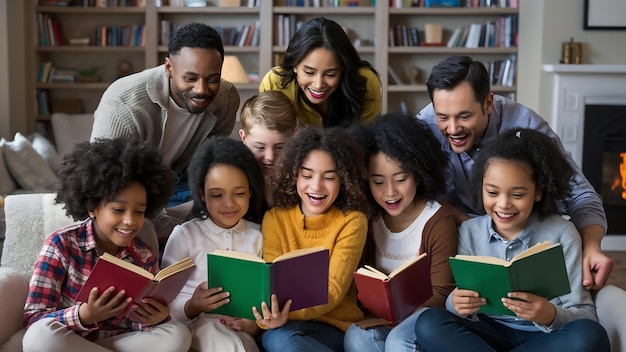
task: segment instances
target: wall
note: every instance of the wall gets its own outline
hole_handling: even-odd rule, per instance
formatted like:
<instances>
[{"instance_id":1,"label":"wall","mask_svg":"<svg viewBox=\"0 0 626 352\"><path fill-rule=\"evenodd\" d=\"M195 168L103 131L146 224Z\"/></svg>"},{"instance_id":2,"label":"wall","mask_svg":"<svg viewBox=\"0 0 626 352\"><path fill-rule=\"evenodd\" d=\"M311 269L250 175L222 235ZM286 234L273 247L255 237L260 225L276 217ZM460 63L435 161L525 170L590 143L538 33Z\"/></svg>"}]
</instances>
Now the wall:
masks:
<instances>
[{"instance_id":1,"label":"wall","mask_svg":"<svg viewBox=\"0 0 626 352\"><path fill-rule=\"evenodd\" d=\"M34 124L26 118L28 109L33 108L34 92L26 92L26 79L32 79L32 74L25 69L33 66L28 64L29 56L25 55L27 46L30 50L32 41L27 40L33 32L28 28L24 30L24 20L31 20L25 23L32 23L31 17L26 18L24 9L26 0L17 1L13 0L0 0L0 132L0 136L11 140L16 132L30 133L34 131Z\"/></svg>"},{"instance_id":2,"label":"wall","mask_svg":"<svg viewBox=\"0 0 626 352\"><path fill-rule=\"evenodd\" d=\"M550 111L552 104L552 76L543 72L542 64L558 64L561 57L561 43L572 38L577 42L583 42L583 64L626 64L626 30L583 30L583 0L521 0L520 17L524 20L520 25L520 36L523 40L520 44L518 62L519 67L518 82L518 101L530 107L543 116L550 116Z\"/></svg>"}]
</instances>

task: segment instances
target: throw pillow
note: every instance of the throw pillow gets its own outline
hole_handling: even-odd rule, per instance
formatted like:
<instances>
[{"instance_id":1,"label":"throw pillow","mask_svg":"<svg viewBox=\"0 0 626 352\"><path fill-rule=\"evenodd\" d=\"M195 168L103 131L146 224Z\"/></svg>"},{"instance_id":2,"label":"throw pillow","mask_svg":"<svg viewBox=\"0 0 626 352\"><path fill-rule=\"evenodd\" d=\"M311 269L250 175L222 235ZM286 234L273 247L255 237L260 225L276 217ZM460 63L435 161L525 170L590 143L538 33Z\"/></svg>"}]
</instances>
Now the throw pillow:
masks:
<instances>
[{"instance_id":1,"label":"throw pillow","mask_svg":"<svg viewBox=\"0 0 626 352\"><path fill-rule=\"evenodd\" d=\"M3 137L0 141L0 195L7 195L13 192L17 187L17 186L10 173L5 163L2 151L2 147L6 141Z\"/></svg>"},{"instance_id":2,"label":"throw pillow","mask_svg":"<svg viewBox=\"0 0 626 352\"><path fill-rule=\"evenodd\" d=\"M16 133L13 141L6 141L2 147L5 162L9 171L20 187L27 190L42 191L55 191L59 180L43 157L37 153L28 140L28 139L18 132Z\"/></svg>"},{"instance_id":3,"label":"throw pillow","mask_svg":"<svg viewBox=\"0 0 626 352\"><path fill-rule=\"evenodd\" d=\"M27 137L35 151L45 159L52 170L56 175L60 171L62 162L62 158L58 154L55 147L49 140L39 133L35 133Z\"/></svg>"}]
</instances>

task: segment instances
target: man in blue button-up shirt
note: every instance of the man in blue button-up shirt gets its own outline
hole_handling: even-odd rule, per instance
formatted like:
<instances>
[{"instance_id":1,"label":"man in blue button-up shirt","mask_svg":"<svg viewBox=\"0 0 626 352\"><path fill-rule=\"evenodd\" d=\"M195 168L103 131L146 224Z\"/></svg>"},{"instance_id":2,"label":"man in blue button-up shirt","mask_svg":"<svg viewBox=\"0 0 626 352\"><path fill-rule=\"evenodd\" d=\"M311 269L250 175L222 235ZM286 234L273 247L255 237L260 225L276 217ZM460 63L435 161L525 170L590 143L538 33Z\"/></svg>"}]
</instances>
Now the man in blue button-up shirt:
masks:
<instances>
[{"instance_id":1,"label":"man in blue button-up shirt","mask_svg":"<svg viewBox=\"0 0 626 352\"><path fill-rule=\"evenodd\" d=\"M441 143L442 149L449 158L449 172L446 193L441 197L456 206L461 211L458 215L460 221L484 212L474 201L469 185L474 159L484 145L494 139L499 133L514 128L531 128L542 132L558 140L563 154L577 171L577 175L572 181L573 190L571 199L561 199L561 213L569 216L581 234L583 242L583 285L590 289L599 289L605 284L613 268L613 261L601 252L600 243L607 231L607 221L601 198L563 147L558 136L542 118L530 109L505 97L494 95L491 91L488 73L483 64L466 56L447 58L434 67L426 83L432 103L425 107L417 116L427 122Z\"/></svg>"}]
</instances>

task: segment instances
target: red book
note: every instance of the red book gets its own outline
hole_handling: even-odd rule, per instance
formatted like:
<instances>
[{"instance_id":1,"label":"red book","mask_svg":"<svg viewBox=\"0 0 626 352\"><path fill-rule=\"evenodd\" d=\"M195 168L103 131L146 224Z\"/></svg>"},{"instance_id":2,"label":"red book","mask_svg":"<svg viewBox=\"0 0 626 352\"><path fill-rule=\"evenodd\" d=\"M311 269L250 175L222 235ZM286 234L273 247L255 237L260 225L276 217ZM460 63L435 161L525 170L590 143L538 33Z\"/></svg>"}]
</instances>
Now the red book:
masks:
<instances>
[{"instance_id":1,"label":"red book","mask_svg":"<svg viewBox=\"0 0 626 352\"><path fill-rule=\"evenodd\" d=\"M92 288L97 287L99 295L111 286L116 286L116 293L123 289L126 291L126 296L133 297L133 302L138 303L145 297L154 298L167 306L175 298L189 278L195 268L195 264L188 257L161 270L157 274L153 274L146 270L132 263L123 260L105 252L98 260L87 280L75 298L75 302L87 302L89 294ZM130 310L132 303L120 314L126 316L133 320L138 320Z\"/></svg>"},{"instance_id":2,"label":"red book","mask_svg":"<svg viewBox=\"0 0 626 352\"><path fill-rule=\"evenodd\" d=\"M425 252L411 261L397 268L390 275L385 274L370 266L359 268L354 274L359 299L365 308L391 323L402 321L412 313L432 296L432 287L430 277L430 266Z\"/></svg>"}]
</instances>

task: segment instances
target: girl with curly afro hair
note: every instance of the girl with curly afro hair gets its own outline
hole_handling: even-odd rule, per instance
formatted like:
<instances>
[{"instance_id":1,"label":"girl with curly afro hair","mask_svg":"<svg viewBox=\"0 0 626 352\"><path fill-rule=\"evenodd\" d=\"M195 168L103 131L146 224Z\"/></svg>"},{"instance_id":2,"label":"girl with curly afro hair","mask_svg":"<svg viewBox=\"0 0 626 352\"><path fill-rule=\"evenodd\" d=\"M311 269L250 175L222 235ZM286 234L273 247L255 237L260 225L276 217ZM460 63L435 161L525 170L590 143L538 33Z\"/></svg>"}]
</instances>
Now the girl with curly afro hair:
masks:
<instances>
[{"instance_id":1,"label":"girl with curly afro hair","mask_svg":"<svg viewBox=\"0 0 626 352\"><path fill-rule=\"evenodd\" d=\"M199 351L258 351L255 338L261 331L253 320L216 314L207 314L229 302L230 297L228 292L223 292L221 287L207 287L207 253L217 250L227 250L247 253L262 257L262 238L260 223L266 208L264 188L265 182L260 167L251 151L241 141L226 137L214 136L202 143L196 152L188 169L189 186L193 201L191 220L174 227L165 247L163 258L164 265L170 265L186 257L192 258L197 268L172 303L172 317L188 325L192 332L192 347Z\"/></svg>"},{"instance_id":2,"label":"girl with curly afro hair","mask_svg":"<svg viewBox=\"0 0 626 352\"><path fill-rule=\"evenodd\" d=\"M86 302L75 301L77 294L103 253L107 253L134 264L152 273L158 271L158 257L153 249L136 236L141 230L148 231L154 227L144 227L145 217L162 209L173 192L174 176L168 167L164 166L158 149L122 138L80 143L64 160L56 202L63 203L68 215L81 222L57 231L48 237L36 263L24 311L24 326L27 330L23 342L25 349L36 351L108 351L113 345L117 351L156 350L187 350L192 342L190 332L183 324L170 320L170 307L152 298L144 298L141 303L131 303L134 297L127 297L124 290L114 287L91 289ZM129 305L137 317L133 322L125 316L119 316Z\"/></svg>"},{"instance_id":3,"label":"girl with curly afro hair","mask_svg":"<svg viewBox=\"0 0 626 352\"><path fill-rule=\"evenodd\" d=\"M430 264L430 278L433 294L431 298L423 297L423 306L444 306L447 296L455 286L448 258L456 254L458 231L451 206L439 203L435 198L444 188L446 159L435 136L426 124L412 116L400 113L390 113L381 116L365 127L361 127L360 138L366 147L368 164L370 197L376 208L376 214L370 223L367 243L364 251L363 262L383 272L389 273L413 260L424 252ZM357 323L350 326L344 340L344 350L349 351L416 351L414 325L421 310L416 306L413 314L400 317L393 329L384 323L364 330Z\"/></svg>"},{"instance_id":4,"label":"girl with curly afro hair","mask_svg":"<svg viewBox=\"0 0 626 352\"><path fill-rule=\"evenodd\" d=\"M422 313L415 324L416 337L422 347L429 351L450 351L525 350L610 351L608 335L599 323L591 293L582 286L582 242L574 224L557 213L557 201L569 197L575 171L560 151L558 142L547 135L534 129L522 128L506 131L485 146L476 160L472 175L473 187L486 214L463 222L459 228L459 255L492 256L507 261L539 243L561 244L571 292L549 300L532 292L510 292L497 303L510 311L510 315L478 314L479 309L488 302L478 292L467 289L454 289L448 298L446 308L434 307Z\"/></svg>"},{"instance_id":5,"label":"girl with curly afro hair","mask_svg":"<svg viewBox=\"0 0 626 352\"><path fill-rule=\"evenodd\" d=\"M327 304L301 309L289 313L290 300L281 309L274 294L271 299L271 310L264 301L260 312L253 308L258 324L268 329L262 337L262 344L266 351L288 350L293 351L309 350L322 351L335 351L342 350L344 332L351 323L363 319L363 314L357 305L356 292L352 283L352 274L357 268L366 238L369 207L366 191L366 171L362 149L359 143L341 128L316 128L310 127L300 131L289 141L277 163L273 177L273 191L275 206L265 214L262 225L264 260L271 261L282 254L305 248L321 246L328 249L330 254Z\"/></svg>"}]
</instances>

